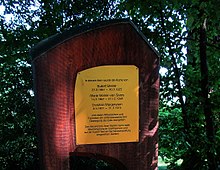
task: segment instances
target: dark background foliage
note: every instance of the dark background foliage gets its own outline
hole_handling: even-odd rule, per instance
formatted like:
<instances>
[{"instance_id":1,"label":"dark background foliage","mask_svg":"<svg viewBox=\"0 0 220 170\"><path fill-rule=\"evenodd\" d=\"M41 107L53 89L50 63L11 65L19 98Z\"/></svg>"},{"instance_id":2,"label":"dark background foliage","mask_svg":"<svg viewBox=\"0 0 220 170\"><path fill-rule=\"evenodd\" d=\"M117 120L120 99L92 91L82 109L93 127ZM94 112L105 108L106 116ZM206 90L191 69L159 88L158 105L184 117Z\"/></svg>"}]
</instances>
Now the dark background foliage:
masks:
<instances>
[{"instance_id":1,"label":"dark background foliage","mask_svg":"<svg viewBox=\"0 0 220 170\"><path fill-rule=\"evenodd\" d=\"M50 36L70 28L93 22L118 18L130 18L140 29L161 55L161 73L160 106L159 155L168 163L170 169L215 169L220 162L220 116L219 112L220 98L220 64L220 6L219 1L213 0L168 0L141 1L137 0L85 0L81 1L63 0L25 0L21 1L1 0L0 4L3 9L0 18L0 129L0 168L5 169L30 169L38 166L37 135L35 126L34 99L32 79L31 60L29 54L30 48L40 41Z\"/></svg>"}]
</instances>

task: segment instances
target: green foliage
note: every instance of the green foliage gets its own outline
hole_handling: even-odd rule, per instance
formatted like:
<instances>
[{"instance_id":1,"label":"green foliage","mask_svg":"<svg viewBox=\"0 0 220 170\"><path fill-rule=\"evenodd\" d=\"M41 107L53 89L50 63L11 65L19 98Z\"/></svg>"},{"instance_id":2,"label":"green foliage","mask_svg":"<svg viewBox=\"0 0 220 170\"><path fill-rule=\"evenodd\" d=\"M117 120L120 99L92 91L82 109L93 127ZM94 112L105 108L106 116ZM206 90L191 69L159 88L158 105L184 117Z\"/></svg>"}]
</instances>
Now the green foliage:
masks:
<instances>
[{"instance_id":1,"label":"green foliage","mask_svg":"<svg viewBox=\"0 0 220 170\"><path fill-rule=\"evenodd\" d=\"M7 168L13 165L21 168L26 166L34 161L36 156L36 140L35 123L35 119L33 109L33 96L31 95L32 85L32 78L30 65L25 61L18 59L15 61L7 58L3 58L8 62L1 63L0 68L1 85L0 88L1 91L0 96L0 130L1 139L0 152L0 165L2 169Z\"/></svg>"},{"instance_id":2,"label":"green foliage","mask_svg":"<svg viewBox=\"0 0 220 170\"><path fill-rule=\"evenodd\" d=\"M177 167L179 159L183 161L181 169L207 169L208 164L207 159L207 152L210 151L215 155L217 164L220 164L220 123L220 112L219 108L220 102L220 76L219 72L220 68L219 62L220 48L219 33L220 27L219 2L214 0L205 1L191 0L171 0L167 1L157 0L153 1L125 0L105 0L101 1L95 0L74 1L70 0L41 0L21 1L1 0L0 5L5 5L4 15L0 16L0 116L0 134L1 138L0 151L0 167L3 169L9 169L13 167L17 167L17 169L29 169L36 166L38 160L37 151L37 141L36 137L32 82L31 62L28 54L31 47L41 40L66 29L88 23L116 18L130 18L137 25L159 52L161 55L160 61L161 65L166 71L161 77L160 104L160 113L159 150L160 154L166 162L170 164L170 169ZM207 137L206 123L206 118L203 110L204 102L204 98L202 97L199 43L199 31L205 19L207 22L207 52L209 85L209 101L211 105L212 116L215 132L214 141L211 145ZM9 14L14 17L9 20L5 17Z\"/></svg>"},{"instance_id":3,"label":"green foliage","mask_svg":"<svg viewBox=\"0 0 220 170\"><path fill-rule=\"evenodd\" d=\"M184 132L184 128L183 121L181 115L181 109L175 108L177 109L167 108L165 107L160 109L159 115L160 125L159 137L160 141L159 144L160 148L159 150L159 154L166 163L175 164L181 159L182 159L182 155L186 152L189 147L189 143L185 142Z\"/></svg>"}]
</instances>

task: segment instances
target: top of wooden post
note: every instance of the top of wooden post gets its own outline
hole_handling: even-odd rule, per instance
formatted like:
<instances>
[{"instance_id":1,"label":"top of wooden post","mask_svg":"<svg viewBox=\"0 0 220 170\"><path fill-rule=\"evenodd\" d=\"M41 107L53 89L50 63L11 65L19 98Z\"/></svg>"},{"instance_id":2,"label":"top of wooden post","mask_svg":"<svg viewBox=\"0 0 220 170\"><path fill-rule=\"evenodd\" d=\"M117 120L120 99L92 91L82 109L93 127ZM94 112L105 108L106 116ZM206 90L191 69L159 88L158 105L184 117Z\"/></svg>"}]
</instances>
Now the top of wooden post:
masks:
<instances>
[{"instance_id":1,"label":"top of wooden post","mask_svg":"<svg viewBox=\"0 0 220 170\"><path fill-rule=\"evenodd\" d=\"M74 37L81 35L81 34L95 30L104 28L109 26L123 24L129 24L142 38L146 43L155 53L159 58L159 54L151 44L150 44L145 36L130 19L115 19L113 20L109 20L105 21L97 22L90 24L74 27L67 30L61 33L58 33L45 39L41 41L30 50L30 54L33 60L38 56L39 56L44 53L62 43Z\"/></svg>"}]
</instances>

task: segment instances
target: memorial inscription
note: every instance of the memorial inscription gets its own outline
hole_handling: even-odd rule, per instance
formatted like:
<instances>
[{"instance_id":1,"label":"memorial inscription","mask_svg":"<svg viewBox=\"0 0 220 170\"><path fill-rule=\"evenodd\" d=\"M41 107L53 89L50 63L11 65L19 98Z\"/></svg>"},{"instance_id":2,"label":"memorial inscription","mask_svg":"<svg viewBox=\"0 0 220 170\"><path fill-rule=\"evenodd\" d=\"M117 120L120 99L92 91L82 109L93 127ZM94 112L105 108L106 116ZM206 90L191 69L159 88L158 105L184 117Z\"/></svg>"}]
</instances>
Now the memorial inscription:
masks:
<instances>
[{"instance_id":1,"label":"memorial inscription","mask_svg":"<svg viewBox=\"0 0 220 170\"><path fill-rule=\"evenodd\" d=\"M138 141L139 123L139 116L138 91L138 68L135 66L101 66L99 67L91 68L78 73L75 88L75 108L76 130L76 144L94 144L105 143L128 142L134 142Z\"/></svg>"}]
</instances>

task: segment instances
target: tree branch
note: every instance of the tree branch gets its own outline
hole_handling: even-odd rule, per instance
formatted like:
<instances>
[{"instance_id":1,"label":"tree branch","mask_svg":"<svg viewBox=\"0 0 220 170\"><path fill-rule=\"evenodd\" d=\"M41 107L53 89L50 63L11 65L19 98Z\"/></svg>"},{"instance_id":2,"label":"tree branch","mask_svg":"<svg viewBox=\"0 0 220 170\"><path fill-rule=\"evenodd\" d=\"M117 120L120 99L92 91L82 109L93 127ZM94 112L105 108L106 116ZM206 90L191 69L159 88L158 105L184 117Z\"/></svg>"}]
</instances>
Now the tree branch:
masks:
<instances>
[{"instance_id":1,"label":"tree branch","mask_svg":"<svg viewBox=\"0 0 220 170\"><path fill-rule=\"evenodd\" d=\"M160 16L162 29L165 35L165 37L167 41L167 43L166 43L169 49L169 54L171 55L171 59L174 67L174 72L176 80L178 92L178 95L180 102L182 110L182 115L184 123L184 133L187 134L188 134L189 128L188 122L187 119L187 114L185 104L183 99L183 95L181 85L179 69L177 65L176 59L175 58L174 53L172 49L170 38L169 39L170 35L167 33L165 25L165 17L163 13L162 9L165 9L162 7L162 3L160 1ZM186 134L186 139L188 136Z\"/></svg>"}]
</instances>

